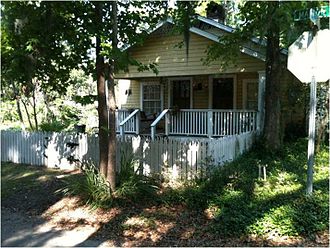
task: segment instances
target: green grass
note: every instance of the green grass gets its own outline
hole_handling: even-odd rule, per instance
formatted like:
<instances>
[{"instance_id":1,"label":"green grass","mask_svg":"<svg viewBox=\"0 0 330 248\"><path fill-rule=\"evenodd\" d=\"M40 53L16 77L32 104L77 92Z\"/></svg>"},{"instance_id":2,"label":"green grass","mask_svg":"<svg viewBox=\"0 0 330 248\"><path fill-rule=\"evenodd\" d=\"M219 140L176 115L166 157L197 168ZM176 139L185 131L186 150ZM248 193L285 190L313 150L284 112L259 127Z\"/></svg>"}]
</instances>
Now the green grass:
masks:
<instances>
[{"instance_id":1,"label":"green grass","mask_svg":"<svg viewBox=\"0 0 330 248\"><path fill-rule=\"evenodd\" d=\"M27 191L31 189L36 188L41 185L45 182L60 174L61 172L57 170L47 169L43 167L39 167L20 164L6 163L1 163L1 198L3 199L10 196L15 194L18 192Z\"/></svg>"},{"instance_id":2,"label":"green grass","mask_svg":"<svg viewBox=\"0 0 330 248\"><path fill-rule=\"evenodd\" d=\"M304 236L312 238L319 232L327 231L329 227L329 152L328 147L323 147L316 156L314 168L314 195L308 198L305 193L306 183L307 157L306 153L307 147L307 141L303 139L296 142L285 144L281 150L275 153L271 153L260 148L256 148L235 161L216 170L210 179L183 187L175 190L171 189L166 192L163 197L165 202L169 204L178 203L184 203L190 208L202 211L208 210L214 217L210 230L225 236L250 235L252 234L263 237L284 236ZM258 165L267 166L267 181L259 178Z\"/></svg>"}]
</instances>

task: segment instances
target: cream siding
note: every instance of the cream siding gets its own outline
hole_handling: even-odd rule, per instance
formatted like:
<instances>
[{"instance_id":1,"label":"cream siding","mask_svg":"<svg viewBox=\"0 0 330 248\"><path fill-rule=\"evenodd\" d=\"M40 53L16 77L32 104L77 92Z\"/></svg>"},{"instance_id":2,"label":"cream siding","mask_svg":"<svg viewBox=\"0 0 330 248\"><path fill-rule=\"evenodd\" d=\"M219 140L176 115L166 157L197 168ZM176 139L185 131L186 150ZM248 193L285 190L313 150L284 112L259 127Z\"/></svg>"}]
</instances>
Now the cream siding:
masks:
<instances>
[{"instance_id":1,"label":"cream siding","mask_svg":"<svg viewBox=\"0 0 330 248\"><path fill-rule=\"evenodd\" d=\"M120 79L117 84L115 88L116 100L116 104L119 109L132 109L139 108L140 106L140 82L136 80L124 80ZM131 95L126 94L126 90L130 90L129 89L131 90Z\"/></svg>"},{"instance_id":2,"label":"cream siding","mask_svg":"<svg viewBox=\"0 0 330 248\"><path fill-rule=\"evenodd\" d=\"M208 108L208 102L209 88L208 90L209 84L209 79L208 75L202 75L200 76L194 76L193 79L193 107L196 109L204 109ZM201 89L198 88L198 84L201 84Z\"/></svg>"},{"instance_id":3,"label":"cream siding","mask_svg":"<svg viewBox=\"0 0 330 248\"><path fill-rule=\"evenodd\" d=\"M158 76L180 76L201 75L221 73L254 72L252 71L264 70L264 62L257 59L241 53L240 57L237 60L237 66L230 66L224 71L219 62L214 62L209 65L204 65L201 59L206 57L205 53L207 46L213 43L211 40L195 34L191 34L188 63L186 59L185 46L180 47L179 49L178 44L183 41L182 35L170 36L150 36L141 47L132 47L129 51L131 56L143 64L157 63L159 72ZM131 66L128 73L123 73L115 75L118 78L149 77L153 77L156 75L151 71L139 72L136 67Z\"/></svg>"}]
</instances>

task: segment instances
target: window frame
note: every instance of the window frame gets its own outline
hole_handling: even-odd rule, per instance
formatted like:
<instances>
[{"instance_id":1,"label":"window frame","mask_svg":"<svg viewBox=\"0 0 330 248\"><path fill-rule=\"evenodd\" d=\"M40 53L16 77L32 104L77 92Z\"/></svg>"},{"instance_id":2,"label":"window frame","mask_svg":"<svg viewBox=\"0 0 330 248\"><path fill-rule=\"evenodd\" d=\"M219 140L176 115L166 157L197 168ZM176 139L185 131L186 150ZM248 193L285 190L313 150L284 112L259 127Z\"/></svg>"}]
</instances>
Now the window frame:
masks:
<instances>
[{"instance_id":1,"label":"window frame","mask_svg":"<svg viewBox=\"0 0 330 248\"><path fill-rule=\"evenodd\" d=\"M247 87L248 83L255 83L257 87L256 88L257 97L256 98L256 109L253 110L258 110L258 98L259 100L258 96L259 92L258 91L259 83L258 78L254 78L256 79L244 79L242 80L243 84L243 109L247 109L247 100L248 102Z\"/></svg>"},{"instance_id":2,"label":"window frame","mask_svg":"<svg viewBox=\"0 0 330 248\"><path fill-rule=\"evenodd\" d=\"M152 82L141 82L140 85L140 108L143 112L144 111L143 104L145 100L144 99L144 86L159 86L160 88L160 114L163 110L163 106L164 108L163 101L163 87L159 82L155 81L150 81ZM156 101L156 99L152 100L149 101Z\"/></svg>"}]
</instances>

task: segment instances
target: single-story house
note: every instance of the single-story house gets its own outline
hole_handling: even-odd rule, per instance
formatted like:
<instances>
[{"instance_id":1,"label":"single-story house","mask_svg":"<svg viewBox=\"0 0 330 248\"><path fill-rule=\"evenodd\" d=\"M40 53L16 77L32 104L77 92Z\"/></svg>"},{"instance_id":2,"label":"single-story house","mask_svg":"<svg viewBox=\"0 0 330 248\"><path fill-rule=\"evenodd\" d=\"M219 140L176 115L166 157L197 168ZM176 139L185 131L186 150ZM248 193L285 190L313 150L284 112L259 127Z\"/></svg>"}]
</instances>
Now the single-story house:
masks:
<instances>
[{"instance_id":1,"label":"single-story house","mask_svg":"<svg viewBox=\"0 0 330 248\"><path fill-rule=\"evenodd\" d=\"M201 60L206 57L206 51L209 45L219 41L219 37L233 32L232 28L209 18L198 16L195 24L190 29L190 35L189 56L187 58L185 46L179 46L183 41L183 35L172 32L174 23L169 19L160 23L149 35L142 45L134 45L126 49L130 56L144 64L157 63L158 75L151 71L139 71L137 67L130 66L128 71L116 74L117 83L116 90L116 98L118 109L118 132L122 123L122 134L131 132L136 133L146 130L154 136L160 133L164 135L218 137L246 132L261 129L264 117L265 65L265 44L255 39L240 48L240 54L236 64L223 68L220 61L214 61L207 65ZM296 107L290 95L290 88L296 88L300 83L288 70L284 69L281 85L282 89L282 100L283 124L297 122L303 119L304 111L301 107ZM283 51L283 57L288 55Z\"/></svg>"}]
</instances>

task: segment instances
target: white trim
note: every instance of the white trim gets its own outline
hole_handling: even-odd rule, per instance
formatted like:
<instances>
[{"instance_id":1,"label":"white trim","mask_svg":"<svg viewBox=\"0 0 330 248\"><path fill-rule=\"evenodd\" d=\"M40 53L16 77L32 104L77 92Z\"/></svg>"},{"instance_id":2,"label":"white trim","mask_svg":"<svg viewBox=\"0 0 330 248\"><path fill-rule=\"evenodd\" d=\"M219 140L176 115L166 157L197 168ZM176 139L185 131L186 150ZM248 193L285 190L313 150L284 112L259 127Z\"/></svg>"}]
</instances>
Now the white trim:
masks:
<instances>
[{"instance_id":1,"label":"white trim","mask_svg":"<svg viewBox=\"0 0 330 248\"><path fill-rule=\"evenodd\" d=\"M208 24L212 26L228 32L231 33L235 31L235 29L231 27L220 23L211 19L206 18L201 16L198 16L197 19ZM268 45L267 44L265 39L260 39L254 37L250 39L255 43L260 44L264 46Z\"/></svg>"},{"instance_id":2,"label":"white trim","mask_svg":"<svg viewBox=\"0 0 330 248\"><path fill-rule=\"evenodd\" d=\"M190 30L191 32L199 35L206 38L216 42L219 42L219 38L220 36L215 35L206 31L193 27L191 27ZM262 54L247 47L243 46L240 48L240 52L244 53L245 54L259 59L263 61L267 60L266 59L266 57Z\"/></svg>"},{"instance_id":3,"label":"white trim","mask_svg":"<svg viewBox=\"0 0 330 248\"><path fill-rule=\"evenodd\" d=\"M234 30L234 29L226 25L220 23L211 19L200 16L197 16L197 19L205 23L210 24L210 25L218 28L225 31L232 33Z\"/></svg>"},{"instance_id":4,"label":"white trim","mask_svg":"<svg viewBox=\"0 0 330 248\"><path fill-rule=\"evenodd\" d=\"M242 82L243 85L242 90L242 101L243 109L247 109L247 84L250 83L256 83L258 85L259 81L258 83L258 78L254 78L256 79L243 79ZM255 99L258 101L259 98Z\"/></svg>"},{"instance_id":5,"label":"white trim","mask_svg":"<svg viewBox=\"0 0 330 248\"><path fill-rule=\"evenodd\" d=\"M213 81L214 79L225 78L233 78L233 109L237 109L237 75L235 74L225 74L221 75L213 75L209 76L209 108L212 109L213 109Z\"/></svg>"},{"instance_id":6,"label":"white trim","mask_svg":"<svg viewBox=\"0 0 330 248\"><path fill-rule=\"evenodd\" d=\"M170 108L172 104L173 100L173 91L172 82L178 80L189 80L190 82L190 109L194 108L193 107L193 77L170 77L172 78L168 78L168 108Z\"/></svg>"},{"instance_id":7,"label":"white trim","mask_svg":"<svg viewBox=\"0 0 330 248\"><path fill-rule=\"evenodd\" d=\"M159 85L160 87L160 97L161 95L160 104L160 112L162 112L164 108L164 101L163 96L164 88L162 84L159 81L155 80L156 81L152 80L154 81L141 81L140 84L140 108L143 112L144 111L143 106L143 86L146 85Z\"/></svg>"},{"instance_id":8,"label":"white trim","mask_svg":"<svg viewBox=\"0 0 330 248\"><path fill-rule=\"evenodd\" d=\"M234 32L235 29L226 25L217 22L211 19L206 18L201 16L197 16L197 19L202 22L206 23L221 30L231 33ZM194 33L209 39L216 42L219 42L219 36L213 34L201 29L195 27L191 27L190 32ZM250 48L243 46L240 49L241 52L253 57L255 57L263 61L265 61L265 57L262 53L255 51ZM149 35L167 23L173 24L174 25L175 24L172 18L171 19L170 17L165 20L160 22L152 29L146 30ZM265 39L261 39L253 37L251 41L259 45L266 47L267 43ZM122 51L126 50L134 45L135 44L130 44L132 45L124 45L121 49ZM288 55L288 53L287 49L282 49L281 51L284 55Z\"/></svg>"},{"instance_id":9,"label":"white trim","mask_svg":"<svg viewBox=\"0 0 330 248\"><path fill-rule=\"evenodd\" d=\"M150 34L154 32L165 24L167 23L174 24L173 19L170 17L169 17L165 20L161 21L158 23L157 23L155 27L151 29L150 27L147 31L147 34ZM128 44L124 45L120 48L123 52L124 51L135 45L135 43L131 44Z\"/></svg>"}]
</instances>

